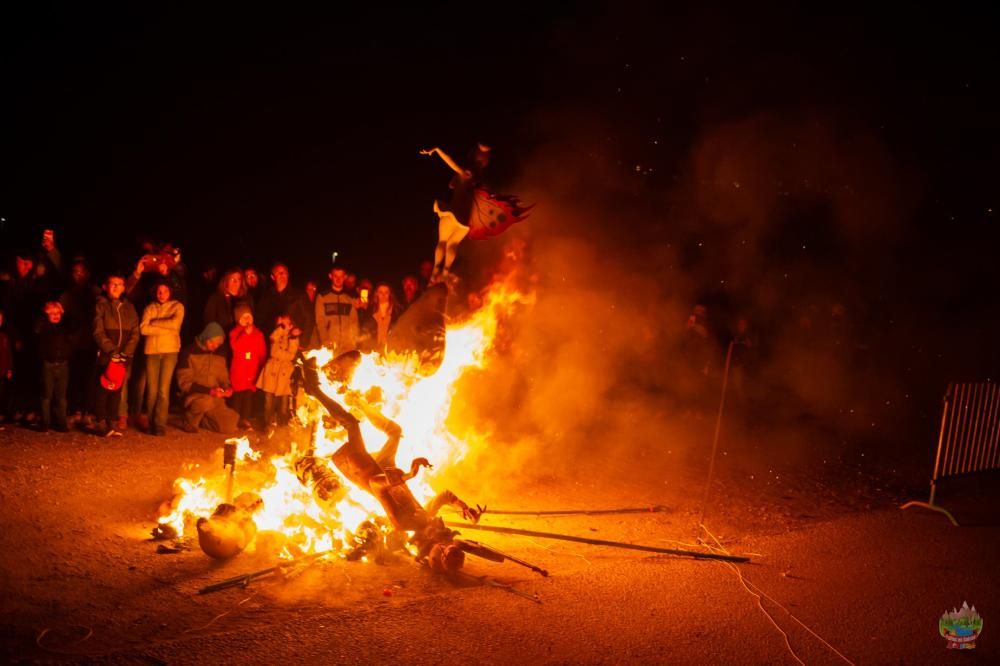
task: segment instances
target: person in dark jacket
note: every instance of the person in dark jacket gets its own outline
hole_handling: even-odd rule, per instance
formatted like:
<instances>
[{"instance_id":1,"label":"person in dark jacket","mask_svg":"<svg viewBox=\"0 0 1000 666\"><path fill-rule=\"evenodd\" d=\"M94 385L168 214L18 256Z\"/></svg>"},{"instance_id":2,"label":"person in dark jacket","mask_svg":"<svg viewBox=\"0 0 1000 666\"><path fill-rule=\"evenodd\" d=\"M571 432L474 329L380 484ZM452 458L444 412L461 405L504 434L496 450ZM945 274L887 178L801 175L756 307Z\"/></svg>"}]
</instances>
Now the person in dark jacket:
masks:
<instances>
[{"instance_id":1,"label":"person in dark jacket","mask_svg":"<svg viewBox=\"0 0 1000 666\"><path fill-rule=\"evenodd\" d=\"M38 314L46 300L44 282L36 277L34 254L29 251L20 251L15 253L14 270L6 278L3 288L3 307L7 319L8 333L11 337L13 370L11 401L15 419L25 418L29 423L33 418L35 400L40 392L37 369L38 355L36 338L32 333Z\"/></svg>"},{"instance_id":2,"label":"person in dark jacket","mask_svg":"<svg viewBox=\"0 0 1000 666\"><path fill-rule=\"evenodd\" d=\"M121 379L123 380L139 341L139 320L135 308L123 295L125 288L125 278L119 274L112 274L105 283L105 294L99 298L95 308L93 335L98 348L98 368L101 375L101 386L97 389L95 433L104 436L119 436L124 428L118 415L123 382L117 380L118 368L109 368L115 364L121 364Z\"/></svg>"},{"instance_id":3,"label":"person in dark jacket","mask_svg":"<svg viewBox=\"0 0 1000 666\"><path fill-rule=\"evenodd\" d=\"M320 346L318 332L316 327L315 312L315 305L319 290L317 281L311 279L306 282L304 290L305 296L306 317L301 324L302 330L300 348L305 351L316 349Z\"/></svg>"},{"instance_id":4,"label":"person in dark jacket","mask_svg":"<svg viewBox=\"0 0 1000 666\"><path fill-rule=\"evenodd\" d=\"M70 376L68 394L68 409L84 420L90 420L94 408L96 377L95 373L96 347L92 333L96 302L101 293L101 289L91 282L91 274L85 260L78 258L73 261L70 272L72 284L59 298L64 310L64 319L73 332L74 351L70 363Z\"/></svg>"},{"instance_id":5,"label":"person in dark jacket","mask_svg":"<svg viewBox=\"0 0 1000 666\"><path fill-rule=\"evenodd\" d=\"M402 281L402 287L404 299L401 303L401 310L404 311L410 307L417 299L421 293L417 278L411 275L406 275Z\"/></svg>"},{"instance_id":6,"label":"person in dark jacket","mask_svg":"<svg viewBox=\"0 0 1000 666\"><path fill-rule=\"evenodd\" d=\"M255 313L261 296L265 287L257 270L253 267L244 269L243 274L243 282L246 288L246 301Z\"/></svg>"},{"instance_id":7,"label":"person in dark jacket","mask_svg":"<svg viewBox=\"0 0 1000 666\"><path fill-rule=\"evenodd\" d=\"M39 427L40 432L47 432L53 425L58 432L68 432L67 413L67 392L69 377L69 363L73 353L73 331L67 322L63 321L63 306L57 301L49 301L44 308L45 318L39 322L36 328L42 365L41 421ZM55 407L54 422L52 418L53 402Z\"/></svg>"},{"instance_id":8,"label":"person in dark jacket","mask_svg":"<svg viewBox=\"0 0 1000 666\"><path fill-rule=\"evenodd\" d=\"M284 264L279 262L274 264L271 270L271 279L272 283L263 293L258 303L257 309L254 315L255 321L260 323L263 332L267 337L274 331L278 317L285 315L289 316L295 323L306 322L309 318L307 300L303 293L291 286L288 267Z\"/></svg>"},{"instance_id":9,"label":"person in dark jacket","mask_svg":"<svg viewBox=\"0 0 1000 666\"><path fill-rule=\"evenodd\" d=\"M0 308L0 425L9 417L11 409L11 382L13 375L12 341L4 328L4 312Z\"/></svg>"},{"instance_id":10,"label":"person in dark jacket","mask_svg":"<svg viewBox=\"0 0 1000 666\"><path fill-rule=\"evenodd\" d=\"M253 306L248 300L242 272L237 268L230 270L223 274L216 291L209 296L204 308L203 325L213 322L217 323L226 331L232 330L236 323L234 312L236 306L242 303L249 305L253 310Z\"/></svg>"}]
</instances>

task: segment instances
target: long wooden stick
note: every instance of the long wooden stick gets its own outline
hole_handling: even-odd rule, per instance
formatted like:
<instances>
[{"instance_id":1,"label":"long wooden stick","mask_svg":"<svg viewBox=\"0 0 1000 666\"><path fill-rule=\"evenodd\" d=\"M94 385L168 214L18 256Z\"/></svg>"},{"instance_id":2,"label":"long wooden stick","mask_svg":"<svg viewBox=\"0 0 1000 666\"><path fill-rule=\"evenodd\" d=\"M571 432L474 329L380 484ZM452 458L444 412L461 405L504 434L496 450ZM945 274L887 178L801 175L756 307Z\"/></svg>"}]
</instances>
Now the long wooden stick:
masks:
<instances>
[{"instance_id":1,"label":"long wooden stick","mask_svg":"<svg viewBox=\"0 0 1000 666\"><path fill-rule=\"evenodd\" d=\"M275 566L260 570L239 575L201 588L197 594L201 595L211 593L232 587L245 587L255 580L278 573L295 565L309 563L334 552L329 550L308 555L281 563Z\"/></svg>"},{"instance_id":2,"label":"long wooden stick","mask_svg":"<svg viewBox=\"0 0 1000 666\"><path fill-rule=\"evenodd\" d=\"M513 535L528 536L603 546L657 553L691 557L699 559L709 559L741 563L750 562L749 557L673 549L588 538L561 534L515 528L464 523L446 522L447 527L486 531Z\"/></svg>"},{"instance_id":3,"label":"long wooden stick","mask_svg":"<svg viewBox=\"0 0 1000 666\"><path fill-rule=\"evenodd\" d=\"M735 342L730 340L726 356L720 400L713 440L709 471L704 491L698 523L699 527L704 524L704 518L709 500L714 476L716 457L722 422L732 356Z\"/></svg>"},{"instance_id":4,"label":"long wooden stick","mask_svg":"<svg viewBox=\"0 0 1000 666\"><path fill-rule=\"evenodd\" d=\"M597 509L543 510L539 511L527 510L498 510L490 509L486 512L490 515L509 515L540 516L603 515L632 514L655 513L669 511L669 507L661 505L652 505L645 507L632 507L612 509Z\"/></svg>"}]
</instances>

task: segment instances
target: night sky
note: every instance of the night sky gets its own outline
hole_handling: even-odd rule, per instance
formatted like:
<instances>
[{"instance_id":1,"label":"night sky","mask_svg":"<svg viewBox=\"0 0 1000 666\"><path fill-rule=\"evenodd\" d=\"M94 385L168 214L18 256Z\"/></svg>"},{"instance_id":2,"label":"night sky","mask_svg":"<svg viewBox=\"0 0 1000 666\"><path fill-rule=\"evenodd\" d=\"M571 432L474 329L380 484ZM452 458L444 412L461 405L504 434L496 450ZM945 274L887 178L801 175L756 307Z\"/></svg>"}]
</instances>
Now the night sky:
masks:
<instances>
[{"instance_id":1,"label":"night sky","mask_svg":"<svg viewBox=\"0 0 1000 666\"><path fill-rule=\"evenodd\" d=\"M582 3L559 14L530 5L354 10L157 9L33 4L3 11L3 124L2 246L36 242L42 228L56 228L63 249L101 262L132 266L139 236L172 239L196 268L206 261L264 265L280 257L313 274L324 274L332 251L363 274L395 278L430 256L436 236L430 200L446 192L448 172L416 151L439 144L461 158L477 138L495 145L491 179L499 189L519 183L551 146L585 141L619 178L636 180L623 207L657 213L644 232L689 248L726 241L686 219L678 184L692 177L692 152L714 129L765 115L775 124L811 115L831 116L878 142L891 158L900 219L855 272L832 233L806 219L770 229L760 260L782 262L805 247L806 259L882 290L870 301L930 301L942 317L979 327L998 279L995 259L999 154L996 17L967 10L944 14L909 8L904 12L823 14L790 6L665 9L658 3ZM544 227L544 205L533 217Z\"/></svg>"}]
</instances>

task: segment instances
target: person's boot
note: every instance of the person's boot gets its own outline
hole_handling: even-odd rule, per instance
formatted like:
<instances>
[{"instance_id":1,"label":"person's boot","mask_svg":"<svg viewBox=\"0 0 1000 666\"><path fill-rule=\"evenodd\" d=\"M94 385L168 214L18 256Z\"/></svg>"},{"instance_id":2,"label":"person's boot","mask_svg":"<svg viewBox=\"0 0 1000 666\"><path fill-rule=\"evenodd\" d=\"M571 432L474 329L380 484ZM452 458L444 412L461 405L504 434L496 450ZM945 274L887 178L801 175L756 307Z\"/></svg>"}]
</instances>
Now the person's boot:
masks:
<instances>
[{"instance_id":1,"label":"person's boot","mask_svg":"<svg viewBox=\"0 0 1000 666\"><path fill-rule=\"evenodd\" d=\"M117 423L113 425L113 429L119 433L123 433L128 430L128 420L127 416L118 416Z\"/></svg>"},{"instance_id":2,"label":"person's boot","mask_svg":"<svg viewBox=\"0 0 1000 666\"><path fill-rule=\"evenodd\" d=\"M143 414L139 414L135 416L135 424L138 429L142 431L151 433L153 432L150 426L150 420L147 415Z\"/></svg>"}]
</instances>

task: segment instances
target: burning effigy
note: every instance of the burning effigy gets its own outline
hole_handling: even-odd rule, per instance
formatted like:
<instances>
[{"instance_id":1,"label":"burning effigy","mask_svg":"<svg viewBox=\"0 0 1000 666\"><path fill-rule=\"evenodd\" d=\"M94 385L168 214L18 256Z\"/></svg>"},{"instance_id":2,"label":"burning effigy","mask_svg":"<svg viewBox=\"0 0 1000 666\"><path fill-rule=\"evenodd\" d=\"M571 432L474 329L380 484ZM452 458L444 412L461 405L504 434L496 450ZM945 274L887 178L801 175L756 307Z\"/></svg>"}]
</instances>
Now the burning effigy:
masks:
<instances>
[{"instance_id":1,"label":"burning effigy","mask_svg":"<svg viewBox=\"0 0 1000 666\"><path fill-rule=\"evenodd\" d=\"M245 551L263 552L290 561L326 552L350 560L378 560L404 554L439 572L455 572L462 568L467 553L501 563L506 559L530 566L487 546L458 537L437 514L447 505L475 523L485 509L465 502L448 489L433 489L440 473L462 461L472 443L451 433L446 425L456 382L467 372L482 366L490 351L499 322L517 305L530 301L530 297L501 282L489 289L482 307L460 322L446 323L447 285L432 286L400 322L385 354L350 352L336 356L324 348L300 357L297 364L298 383L297 422L287 451L265 458L246 437L227 441L223 463L215 474L203 474L198 467L174 481L174 496L162 505L154 537L181 539L196 536L200 547L210 558L229 559Z\"/></svg>"}]
</instances>

